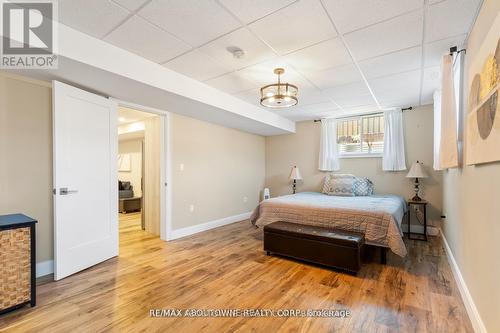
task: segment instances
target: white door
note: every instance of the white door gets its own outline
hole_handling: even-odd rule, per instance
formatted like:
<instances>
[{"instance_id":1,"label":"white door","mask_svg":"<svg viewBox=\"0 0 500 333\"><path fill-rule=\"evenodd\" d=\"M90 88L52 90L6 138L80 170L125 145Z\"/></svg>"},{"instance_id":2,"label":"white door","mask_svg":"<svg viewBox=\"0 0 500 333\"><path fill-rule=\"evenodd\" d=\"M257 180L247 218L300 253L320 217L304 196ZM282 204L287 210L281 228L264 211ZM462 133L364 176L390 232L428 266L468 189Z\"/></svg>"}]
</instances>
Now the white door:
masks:
<instances>
[{"instance_id":1,"label":"white door","mask_svg":"<svg viewBox=\"0 0 500 333\"><path fill-rule=\"evenodd\" d=\"M55 281L63 278L118 255L118 211L117 166L117 106L114 101L53 80L53 137L54 201L54 269Z\"/></svg>"}]
</instances>

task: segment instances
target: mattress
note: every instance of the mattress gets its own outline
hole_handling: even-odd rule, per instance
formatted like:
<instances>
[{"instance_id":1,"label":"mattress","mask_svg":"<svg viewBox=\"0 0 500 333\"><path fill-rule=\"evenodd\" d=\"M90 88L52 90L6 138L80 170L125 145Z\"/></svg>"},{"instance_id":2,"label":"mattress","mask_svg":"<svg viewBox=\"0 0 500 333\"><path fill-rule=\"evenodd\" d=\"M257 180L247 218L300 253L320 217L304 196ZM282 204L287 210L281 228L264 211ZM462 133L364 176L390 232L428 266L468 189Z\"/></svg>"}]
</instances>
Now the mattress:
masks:
<instances>
[{"instance_id":1,"label":"mattress","mask_svg":"<svg viewBox=\"0 0 500 333\"><path fill-rule=\"evenodd\" d=\"M256 208L251 217L251 221L256 227L279 221L326 227L336 229L363 233L367 244L391 248L392 252L402 257L406 256L407 251L402 238L401 223L407 208L405 200L401 196L391 195L378 195L362 197L352 197L330 196L322 193L312 192L302 192L297 194L282 196L262 201Z\"/></svg>"}]
</instances>

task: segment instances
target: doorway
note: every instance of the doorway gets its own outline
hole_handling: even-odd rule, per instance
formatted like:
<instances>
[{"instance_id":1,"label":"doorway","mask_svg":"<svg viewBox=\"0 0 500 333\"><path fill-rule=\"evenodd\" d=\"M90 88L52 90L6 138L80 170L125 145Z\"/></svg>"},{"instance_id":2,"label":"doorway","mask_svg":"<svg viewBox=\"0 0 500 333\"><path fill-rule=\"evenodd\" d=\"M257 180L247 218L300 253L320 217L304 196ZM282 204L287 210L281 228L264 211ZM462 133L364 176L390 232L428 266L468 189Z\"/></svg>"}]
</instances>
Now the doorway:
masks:
<instances>
[{"instance_id":1,"label":"doorway","mask_svg":"<svg viewBox=\"0 0 500 333\"><path fill-rule=\"evenodd\" d=\"M161 198L162 150L163 124L164 116L124 106L118 106L118 113L117 129L118 137L118 154L117 158L119 202L118 203L120 236L125 237L136 232L145 232L151 235L160 236L162 209Z\"/></svg>"},{"instance_id":2,"label":"doorway","mask_svg":"<svg viewBox=\"0 0 500 333\"><path fill-rule=\"evenodd\" d=\"M59 280L118 255L120 228L118 220L118 213L120 202L118 190L130 191L127 197L134 199L122 210L140 212L137 219L140 233L146 234L147 230L165 240L169 239L171 226L171 191L166 186L170 178L170 147L169 112L137 106L83 90L58 81L52 81L53 159L54 241L54 279ZM140 160L141 179L135 186L138 195L134 194L132 179L127 186L119 186L117 168L119 127L128 128L122 132L124 138L132 139L134 135L140 136L140 122L124 119L119 126L118 106L144 112L141 116L144 143L139 150ZM127 164L134 163L126 157L119 162L127 171ZM148 141L157 146L155 149L148 148ZM148 167L155 171L149 177ZM157 130L148 132L149 126ZM132 165L128 166L129 173Z\"/></svg>"}]
</instances>

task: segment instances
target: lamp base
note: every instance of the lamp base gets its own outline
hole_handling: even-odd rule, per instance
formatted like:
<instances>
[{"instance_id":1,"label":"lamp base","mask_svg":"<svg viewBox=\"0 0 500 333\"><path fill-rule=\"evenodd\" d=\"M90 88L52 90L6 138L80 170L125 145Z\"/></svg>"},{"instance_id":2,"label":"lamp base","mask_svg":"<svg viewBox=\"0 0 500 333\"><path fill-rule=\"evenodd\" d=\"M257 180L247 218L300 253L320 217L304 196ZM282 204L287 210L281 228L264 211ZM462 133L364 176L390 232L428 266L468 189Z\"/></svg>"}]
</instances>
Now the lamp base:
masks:
<instances>
[{"instance_id":1,"label":"lamp base","mask_svg":"<svg viewBox=\"0 0 500 333\"><path fill-rule=\"evenodd\" d=\"M421 199L418 195L416 195L410 200L413 201L422 201L422 197Z\"/></svg>"}]
</instances>

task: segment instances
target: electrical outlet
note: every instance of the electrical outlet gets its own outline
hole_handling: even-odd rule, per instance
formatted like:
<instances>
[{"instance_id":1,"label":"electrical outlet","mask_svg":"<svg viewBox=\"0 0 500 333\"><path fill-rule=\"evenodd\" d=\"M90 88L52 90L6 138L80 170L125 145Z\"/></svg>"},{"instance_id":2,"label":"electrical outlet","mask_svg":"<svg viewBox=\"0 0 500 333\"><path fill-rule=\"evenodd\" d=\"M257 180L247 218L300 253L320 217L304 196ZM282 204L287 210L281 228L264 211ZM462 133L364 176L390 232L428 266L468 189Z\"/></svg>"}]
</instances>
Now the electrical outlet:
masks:
<instances>
[{"instance_id":1,"label":"electrical outlet","mask_svg":"<svg viewBox=\"0 0 500 333\"><path fill-rule=\"evenodd\" d=\"M244 196L243 198L243 202L245 203L248 202L248 197Z\"/></svg>"},{"instance_id":2,"label":"electrical outlet","mask_svg":"<svg viewBox=\"0 0 500 333\"><path fill-rule=\"evenodd\" d=\"M189 207L189 211L192 212L194 212L194 207L195 209L194 204L191 204Z\"/></svg>"},{"instance_id":3,"label":"electrical outlet","mask_svg":"<svg viewBox=\"0 0 500 333\"><path fill-rule=\"evenodd\" d=\"M179 170L182 171L184 171L184 165L182 162L179 166Z\"/></svg>"}]
</instances>

